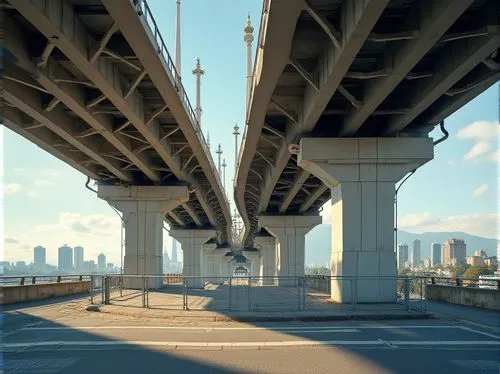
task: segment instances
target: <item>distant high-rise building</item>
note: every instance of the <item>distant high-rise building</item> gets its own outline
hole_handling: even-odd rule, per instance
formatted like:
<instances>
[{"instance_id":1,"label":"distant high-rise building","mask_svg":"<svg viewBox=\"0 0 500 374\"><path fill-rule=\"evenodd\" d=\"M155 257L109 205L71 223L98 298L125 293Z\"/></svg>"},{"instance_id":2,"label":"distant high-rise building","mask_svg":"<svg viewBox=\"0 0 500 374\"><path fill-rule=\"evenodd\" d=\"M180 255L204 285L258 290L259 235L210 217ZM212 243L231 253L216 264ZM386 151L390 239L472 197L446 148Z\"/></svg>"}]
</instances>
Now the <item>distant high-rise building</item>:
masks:
<instances>
[{"instance_id":1,"label":"distant high-rise building","mask_svg":"<svg viewBox=\"0 0 500 374\"><path fill-rule=\"evenodd\" d=\"M89 264L89 268L91 273L93 273L97 271L97 267L96 263L92 260L89 260L88 262Z\"/></svg>"},{"instance_id":2,"label":"distant high-rise building","mask_svg":"<svg viewBox=\"0 0 500 374\"><path fill-rule=\"evenodd\" d=\"M167 273L169 272L170 264L170 260L168 254L169 253L165 250L163 253L163 273Z\"/></svg>"},{"instance_id":3,"label":"distant high-rise building","mask_svg":"<svg viewBox=\"0 0 500 374\"><path fill-rule=\"evenodd\" d=\"M66 244L62 245L64 246L58 248L58 269L61 271L69 272L73 271L73 249Z\"/></svg>"},{"instance_id":4,"label":"distant high-rise building","mask_svg":"<svg viewBox=\"0 0 500 374\"><path fill-rule=\"evenodd\" d=\"M460 239L452 238L445 241L442 247L442 262L443 266L451 265L455 264L459 262L464 262L466 257L466 245L464 241Z\"/></svg>"},{"instance_id":5,"label":"distant high-rise building","mask_svg":"<svg viewBox=\"0 0 500 374\"><path fill-rule=\"evenodd\" d=\"M76 272L82 271L84 258L84 248L80 246L76 246L75 248L74 246L74 267Z\"/></svg>"},{"instance_id":6,"label":"distant high-rise building","mask_svg":"<svg viewBox=\"0 0 500 374\"><path fill-rule=\"evenodd\" d=\"M172 261L173 263L177 263L178 262L177 257L177 241L174 239L172 239Z\"/></svg>"},{"instance_id":7,"label":"distant high-rise building","mask_svg":"<svg viewBox=\"0 0 500 374\"><path fill-rule=\"evenodd\" d=\"M42 270L45 268L46 262L46 248L42 246L36 246L38 247L34 247L34 269L37 270Z\"/></svg>"},{"instance_id":8,"label":"distant high-rise building","mask_svg":"<svg viewBox=\"0 0 500 374\"><path fill-rule=\"evenodd\" d=\"M420 240L417 239L413 241L412 254L411 262L413 267L417 267L420 265L421 257L421 244Z\"/></svg>"},{"instance_id":9,"label":"distant high-rise building","mask_svg":"<svg viewBox=\"0 0 500 374\"><path fill-rule=\"evenodd\" d=\"M483 250L477 250L474 252L474 256L480 257L484 259L488 257L487 253Z\"/></svg>"},{"instance_id":10,"label":"distant high-rise building","mask_svg":"<svg viewBox=\"0 0 500 374\"><path fill-rule=\"evenodd\" d=\"M408 260L408 245L406 244L400 244L398 247L398 259L397 264L398 262L398 268L404 268L405 266L405 264Z\"/></svg>"},{"instance_id":11,"label":"distant high-rise building","mask_svg":"<svg viewBox=\"0 0 500 374\"><path fill-rule=\"evenodd\" d=\"M113 271L114 265L113 267L113 263L107 263L106 268L108 273Z\"/></svg>"},{"instance_id":12,"label":"distant high-rise building","mask_svg":"<svg viewBox=\"0 0 500 374\"><path fill-rule=\"evenodd\" d=\"M485 259L483 259L483 257L474 255L466 258L466 263L472 266L477 267L481 267L485 265Z\"/></svg>"},{"instance_id":13,"label":"distant high-rise building","mask_svg":"<svg viewBox=\"0 0 500 374\"><path fill-rule=\"evenodd\" d=\"M98 255L97 259L97 263L98 271L105 271L106 269L106 256L102 253Z\"/></svg>"},{"instance_id":14,"label":"distant high-rise building","mask_svg":"<svg viewBox=\"0 0 500 374\"><path fill-rule=\"evenodd\" d=\"M435 266L441 264L441 244L439 243L432 243L431 246L431 266Z\"/></svg>"},{"instance_id":15,"label":"distant high-rise building","mask_svg":"<svg viewBox=\"0 0 500 374\"><path fill-rule=\"evenodd\" d=\"M91 273L91 271L90 262L88 261L84 261L82 265L82 272L85 273Z\"/></svg>"}]
</instances>

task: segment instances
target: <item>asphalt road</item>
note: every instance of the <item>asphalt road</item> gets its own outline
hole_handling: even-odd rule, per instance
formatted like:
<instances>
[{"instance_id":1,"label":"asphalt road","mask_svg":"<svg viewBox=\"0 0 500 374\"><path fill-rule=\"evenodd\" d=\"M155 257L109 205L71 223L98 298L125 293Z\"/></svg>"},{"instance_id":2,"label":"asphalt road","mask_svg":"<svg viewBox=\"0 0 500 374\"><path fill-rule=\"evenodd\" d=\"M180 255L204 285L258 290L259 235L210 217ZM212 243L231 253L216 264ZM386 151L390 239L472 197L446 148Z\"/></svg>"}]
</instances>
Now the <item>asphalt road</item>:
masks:
<instances>
[{"instance_id":1,"label":"asphalt road","mask_svg":"<svg viewBox=\"0 0 500 374\"><path fill-rule=\"evenodd\" d=\"M356 321L312 323L298 322L253 324L213 322L190 322L174 325L158 320L108 315L83 311L78 302L26 308L19 310L8 310L4 316L4 328L3 344L5 373L35 374L86 373L219 373L406 373L448 373L459 374L464 373L499 374L500 337L495 332L477 325L459 324L441 320L360 322Z\"/></svg>"}]
</instances>

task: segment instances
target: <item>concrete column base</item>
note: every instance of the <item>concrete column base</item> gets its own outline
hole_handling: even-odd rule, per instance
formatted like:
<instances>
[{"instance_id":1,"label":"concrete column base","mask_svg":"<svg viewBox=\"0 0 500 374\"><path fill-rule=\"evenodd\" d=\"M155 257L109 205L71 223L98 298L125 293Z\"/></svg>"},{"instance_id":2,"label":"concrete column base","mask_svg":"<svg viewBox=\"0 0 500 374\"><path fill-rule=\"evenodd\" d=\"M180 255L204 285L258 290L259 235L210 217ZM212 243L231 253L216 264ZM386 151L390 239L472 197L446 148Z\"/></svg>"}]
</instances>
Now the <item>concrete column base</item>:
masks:
<instances>
[{"instance_id":1,"label":"concrete column base","mask_svg":"<svg viewBox=\"0 0 500 374\"><path fill-rule=\"evenodd\" d=\"M114 207L122 212L122 216L125 223L125 238L124 275L151 275L156 276L148 279L148 288L161 288L163 284L162 254L163 240L163 222L165 214L187 200L189 196L187 187L179 186L129 186L131 187L98 185L98 197L109 202ZM143 283L140 278L128 278L124 277L124 288L142 289Z\"/></svg>"},{"instance_id":2,"label":"concrete column base","mask_svg":"<svg viewBox=\"0 0 500 374\"><path fill-rule=\"evenodd\" d=\"M331 298L335 301L345 303L352 303L352 294L355 293L357 303L389 303L397 301L396 286L396 258L395 253L390 251L372 252L353 252L333 252L332 257L331 266L332 274L341 274L346 275L345 278L333 278L331 282ZM359 278L350 277L345 274L358 274Z\"/></svg>"},{"instance_id":3,"label":"concrete column base","mask_svg":"<svg viewBox=\"0 0 500 374\"><path fill-rule=\"evenodd\" d=\"M394 248L394 209L395 183L409 172L416 169L433 158L433 141L429 138L301 138L298 165L322 180L331 190L332 218L332 244L331 275L340 277L331 282L331 298L340 302L351 302L354 297L357 302L396 302L396 258Z\"/></svg>"},{"instance_id":4,"label":"concrete column base","mask_svg":"<svg viewBox=\"0 0 500 374\"><path fill-rule=\"evenodd\" d=\"M171 229L169 235L181 243L183 254L183 276L187 283L189 288L204 288L205 284L203 277L203 251L202 246L211 238L215 236L216 232L213 230L193 230Z\"/></svg>"},{"instance_id":5,"label":"concrete column base","mask_svg":"<svg viewBox=\"0 0 500 374\"><path fill-rule=\"evenodd\" d=\"M279 286L289 286L293 287L297 286L298 278L304 276L305 260L305 235L313 228L322 222L322 217L318 216L261 216L258 221L263 227L275 237L276 243L277 273Z\"/></svg>"},{"instance_id":6,"label":"concrete column base","mask_svg":"<svg viewBox=\"0 0 500 374\"><path fill-rule=\"evenodd\" d=\"M276 270L276 248L275 241L274 237L270 236L257 236L254 238L255 246L260 251L259 276L262 278L258 281L263 285L275 285Z\"/></svg>"}]
</instances>

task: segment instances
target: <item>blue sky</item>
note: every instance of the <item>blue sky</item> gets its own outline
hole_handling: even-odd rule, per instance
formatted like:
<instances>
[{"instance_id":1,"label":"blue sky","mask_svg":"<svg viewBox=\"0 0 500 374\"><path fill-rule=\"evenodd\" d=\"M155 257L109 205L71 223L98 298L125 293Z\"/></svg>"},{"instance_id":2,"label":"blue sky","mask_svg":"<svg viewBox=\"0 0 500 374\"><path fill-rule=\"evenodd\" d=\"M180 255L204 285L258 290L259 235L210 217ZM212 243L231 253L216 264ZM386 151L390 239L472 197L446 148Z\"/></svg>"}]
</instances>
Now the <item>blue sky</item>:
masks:
<instances>
[{"instance_id":1,"label":"blue sky","mask_svg":"<svg viewBox=\"0 0 500 374\"><path fill-rule=\"evenodd\" d=\"M56 264L57 247L64 244L85 246L85 259L95 259L101 251L115 264L120 263L120 222L117 215L106 203L84 188L86 177L9 130L2 128L4 165L3 178L5 215L4 226L4 258L9 261L18 260L32 261L32 247L42 244L48 248L48 262ZM415 232L430 231L458 231L498 238L498 171L499 127L498 123L499 89L498 84L447 119L446 125L450 132L450 138L436 147L434 160L419 169L399 191L399 206L400 228ZM195 80L191 72L198 56L205 72L202 82L202 124L205 134L209 131L213 151L220 142L228 165L226 186L231 189L234 166L234 139L231 133L235 122L242 126L244 117L246 61L243 34L247 13L251 14L257 37L262 2L257 0L219 1L182 0L182 72L184 84L194 107ZM173 58L175 55L175 0L149 0L150 6ZM323 213L325 222L329 221L328 202ZM170 247L170 240L165 234L165 245ZM439 130L430 135L440 137Z\"/></svg>"}]
</instances>

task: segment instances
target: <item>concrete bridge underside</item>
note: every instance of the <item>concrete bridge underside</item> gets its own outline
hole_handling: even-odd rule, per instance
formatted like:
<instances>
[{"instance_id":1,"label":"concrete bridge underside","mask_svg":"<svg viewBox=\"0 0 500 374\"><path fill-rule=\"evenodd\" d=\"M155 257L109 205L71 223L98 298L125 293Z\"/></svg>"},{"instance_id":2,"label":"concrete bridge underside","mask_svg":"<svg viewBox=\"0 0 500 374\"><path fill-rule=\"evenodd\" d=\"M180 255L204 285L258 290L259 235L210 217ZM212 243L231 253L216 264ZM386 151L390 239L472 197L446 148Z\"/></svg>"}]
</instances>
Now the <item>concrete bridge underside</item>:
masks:
<instances>
[{"instance_id":1,"label":"concrete bridge underside","mask_svg":"<svg viewBox=\"0 0 500 374\"><path fill-rule=\"evenodd\" d=\"M131 274L161 274L163 220L173 228L190 232L208 231L219 247L228 247L231 243L231 218L228 202L203 135L165 45L145 2L105 0L66 0L60 1L2 0L3 21L4 75L2 98L4 103L3 124L99 183L99 196L121 211L125 222L126 238L125 272Z\"/></svg>"},{"instance_id":2,"label":"concrete bridge underside","mask_svg":"<svg viewBox=\"0 0 500 374\"><path fill-rule=\"evenodd\" d=\"M326 200L332 199L332 275L394 276L396 269L393 238L394 223L393 202L396 183L406 174L433 158L433 141L427 135L436 125L500 79L500 3L493 0L272 0L264 2L247 120L235 181L235 200L245 225L243 241L247 247L255 247L257 239L269 235L275 240L273 254L265 257L274 262L272 273L278 273L279 263L290 256L284 243L292 243L276 227L292 232L296 217L303 219L317 217ZM358 290L358 301L388 301L395 297L394 284L380 280L368 294L364 283ZM337 282L331 286L339 300L349 300L349 293ZM298 251L293 243L292 253Z\"/></svg>"}]
</instances>

